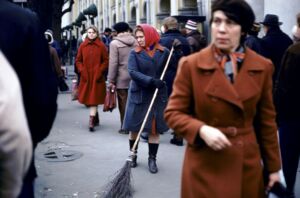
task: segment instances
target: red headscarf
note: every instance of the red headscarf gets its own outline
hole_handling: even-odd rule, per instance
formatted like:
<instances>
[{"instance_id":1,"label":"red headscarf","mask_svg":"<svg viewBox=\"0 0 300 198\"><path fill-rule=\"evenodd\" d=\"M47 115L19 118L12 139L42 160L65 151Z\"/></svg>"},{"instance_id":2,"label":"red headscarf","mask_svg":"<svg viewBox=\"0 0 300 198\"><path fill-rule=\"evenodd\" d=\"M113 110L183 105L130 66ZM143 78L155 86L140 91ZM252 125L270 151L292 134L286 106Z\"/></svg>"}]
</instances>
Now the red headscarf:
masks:
<instances>
[{"instance_id":1,"label":"red headscarf","mask_svg":"<svg viewBox=\"0 0 300 198\"><path fill-rule=\"evenodd\" d=\"M145 47L146 49L153 45L154 44L158 43L160 39L160 37L158 33L155 28L150 25L146 24L141 24L136 26L139 27L143 30L145 38L145 45L146 45Z\"/></svg>"}]
</instances>

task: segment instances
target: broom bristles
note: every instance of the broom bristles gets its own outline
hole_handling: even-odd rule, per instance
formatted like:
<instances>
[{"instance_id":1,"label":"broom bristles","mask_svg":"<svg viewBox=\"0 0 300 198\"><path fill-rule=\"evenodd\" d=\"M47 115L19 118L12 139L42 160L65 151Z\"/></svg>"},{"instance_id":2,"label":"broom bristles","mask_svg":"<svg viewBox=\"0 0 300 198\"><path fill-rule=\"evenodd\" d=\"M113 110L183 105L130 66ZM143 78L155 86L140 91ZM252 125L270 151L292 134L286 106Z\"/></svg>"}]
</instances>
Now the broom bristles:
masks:
<instances>
[{"instance_id":1,"label":"broom bristles","mask_svg":"<svg viewBox=\"0 0 300 198\"><path fill-rule=\"evenodd\" d=\"M131 176L132 178L131 171L131 161L129 160L127 160L123 167L118 171L117 170L116 175L114 178L106 187L101 197L106 198L132 198L133 193L133 189L131 183Z\"/></svg>"}]
</instances>

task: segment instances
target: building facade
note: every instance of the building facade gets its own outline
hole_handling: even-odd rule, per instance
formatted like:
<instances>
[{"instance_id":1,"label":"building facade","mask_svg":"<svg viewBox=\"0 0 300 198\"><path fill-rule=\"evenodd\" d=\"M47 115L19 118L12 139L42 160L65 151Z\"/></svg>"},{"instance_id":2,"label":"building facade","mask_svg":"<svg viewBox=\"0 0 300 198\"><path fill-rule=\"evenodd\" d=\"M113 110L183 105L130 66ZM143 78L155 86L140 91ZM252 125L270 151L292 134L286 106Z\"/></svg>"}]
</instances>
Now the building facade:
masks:
<instances>
[{"instance_id":1,"label":"building facade","mask_svg":"<svg viewBox=\"0 0 300 198\"><path fill-rule=\"evenodd\" d=\"M72 13L69 14L72 16L63 16L68 19L63 21L63 26L70 24L75 21L79 14L93 4L96 5L98 14L94 19L94 24L102 31L107 27L112 27L117 22L124 21L129 23L132 28L141 23L147 23L152 25L158 29L160 29L163 17L164 18L171 15L202 15L206 17L206 20L203 24L203 30L207 36L208 35L209 29L209 24L211 9L211 0L75 0ZM292 27L296 24L296 14L300 12L300 0L289 0L289 3L281 0L246 0L252 7L255 13L258 22L263 20L265 14L275 14L279 15L279 19L284 23L281 27L283 31L290 35ZM87 17L87 21L82 22L87 26L91 24L91 20ZM295 5L297 6L290 6Z\"/></svg>"}]
</instances>

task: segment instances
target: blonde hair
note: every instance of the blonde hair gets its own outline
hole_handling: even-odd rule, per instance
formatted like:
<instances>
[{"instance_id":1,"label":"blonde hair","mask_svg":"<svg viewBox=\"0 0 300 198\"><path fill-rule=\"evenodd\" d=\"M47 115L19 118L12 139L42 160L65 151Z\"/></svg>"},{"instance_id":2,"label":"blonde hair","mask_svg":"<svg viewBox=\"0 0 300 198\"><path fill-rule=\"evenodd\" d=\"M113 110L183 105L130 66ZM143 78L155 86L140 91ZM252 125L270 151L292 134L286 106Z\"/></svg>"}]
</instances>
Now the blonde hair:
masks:
<instances>
[{"instance_id":1,"label":"blonde hair","mask_svg":"<svg viewBox=\"0 0 300 198\"><path fill-rule=\"evenodd\" d=\"M99 32L96 26L92 25L91 25L88 27L86 32L90 29L94 30L96 33L97 37L99 37Z\"/></svg>"}]
</instances>

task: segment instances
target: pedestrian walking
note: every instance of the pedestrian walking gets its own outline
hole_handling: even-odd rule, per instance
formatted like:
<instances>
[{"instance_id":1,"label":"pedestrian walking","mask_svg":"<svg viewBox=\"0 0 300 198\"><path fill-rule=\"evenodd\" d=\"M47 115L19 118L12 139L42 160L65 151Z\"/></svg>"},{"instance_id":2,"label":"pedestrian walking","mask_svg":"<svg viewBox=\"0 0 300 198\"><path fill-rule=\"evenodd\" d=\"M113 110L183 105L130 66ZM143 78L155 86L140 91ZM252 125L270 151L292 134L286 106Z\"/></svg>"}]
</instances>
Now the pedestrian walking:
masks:
<instances>
[{"instance_id":1,"label":"pedestrian walking","mask_svg":"<svg viewBox=\"0 0 300 198\"><path fill-rule=\"evenodd\" d=\"M132 148L136 139L155 91L156 88L159 89L156 99L149 115L143 131L148 132L148 142L149 152L148 165L150 173L157 173L158 171L156 160L157 153L159 145L159 133L167 131L168 127L164 121L163 114L167 101L167 88L165 82L159 79L162 72L167 61L169 53L169 50L158 43L160 38L155 28L146 24L142 24L137 26L134 33L139 45L133 50L130 53L128 61L128 70L131 78L125 115L123 129L130 131L129 140L130 149ZM137 167L137 156L135 155L132 160L131 167Z\"/></svg>"},{"instance_id":2,"label":"pedestrian walking","mask_svg":"<svg viewBox=\"0 0 300 198\"><path fill-rule=\"evenodd\" d=\"M57 78L58 84L58 88L59 86L60 91L65 91L69 90L69 88L65 81L63 72L62 71L61 67L61 63L56 50L55 48L50 45L52 45L54 41L52 33L53 32L48 30L44 32L45 36L45 37L49 45L50 59L53 72L55 72Z\"/></svg>"},{"instance_id":3,"label":"pedestrian walking","mask_svg":"<svg viewBox=\"0 0 300 198\"><path fill-rule=\"evenodd\" d=\"M185 27L186 31L186 36L190 46L191 52L192 53L198 52L199 51L207 46L207 41L204 35L198 31L198 24L195 22L191 20L188 20L186 23Z\"/></svg>"},{"instance_id":4,"label":"pedestrian walking","mask_svg":"<svg viewBox=\"0 0 300 198\"><path fill-rule=\"evenodd\" d=\"M283 57L282 63L280 71L278 75L277 84L275 87L275 93L274 98L276 106L277 114L277 119L279 127L280 146L281 150L282 160L282 165L283 173L285 178L287 189L289 193L289 198L294 198L295 196L294 190L295 186L297 172L300 156L300 147L299 143L300 135L300 128L299 124L300 118L299 111L300 113L300 97L299 88L300 90L299 81L300 69L299 65L300 61L300 34L296 34L297 32L300 33L300 14L298 14L298 20L297 29L294 35L296 42L288 48Z\"/></svg>"},{"instance_id":5,"label":"pedestrian walking","mask_svg":"<svg viewBox=\"0 0 300 198\"><path fill-rule=\"evenodd\" d=\"M178 29L178 23L175 17L167 17L162 21L164 31L163 35L162 35L160 40L160 44L166 47L170 50L171 50L174 41L176 38L179 42L180 40L180 45L176 47L174 51L172 56L172 60L166 71L165 79L168 90L168 95L169 97L172 92L172 88L174 79L177 71L178 65L178 63L181 58L181 57L189 55L191 52L189 44L187 40L181 33ZM183 144L183 138L178 136L174 133L173 132L173 137L170 141L170 143L175 145L182 146Z\"/></svg>"},{"instance_id":6,"label":"pedestrian walking","mask_svg":"<svg viewBox=\"0 0 300 198\"><path fill-rule=\"evenodd\" d=\"M279 21L279 17L277 15L271 14L267 14L262 22L259 22L263 25L263 29L265 33L265 35L262 39L262 55L272 60L273 64L274 64L275 68L273 76L273 84L275 84L281 63L282 58L284 53L291 44L293 43L290 37L286 34L280 29L280 25L283 23Z\"/></svg>"},{"instance_id":7,"label":"pedestrian walking","mask_svg":"<svg viewBox=\"0 0 300 198\"><path fill-rule=\"evenodd\" d=\"M0 180L0 197L7 198L17 198L22 188L23 179L27 172L32 158L32 143L23 104L21 88L18 77L0 50L0 85L1 89L0 96L0 150L1 154L0 159L0 171L1 175Z\"/></svg>"},{"instance_id":8,"label":"pedestrian walking","mask_svg":"<svg viewBox=\"0 0 300 198\"><path fill-rule=\"evenodd\" d=\"M100 124L98 109L98 105L104 103L106 91L105 76L104 72L108 69L108 54L105 46L99 37L99 32L95 26L90 26L87 30L87 37L84 42L80 46L76 58L76 65L80 74L80 82L78 90L78 101L83 104L89 107L90 111L89 115L89 131L94 132L94 127Z\"/></svg>"},{"instance_id":9,"label":"pedestrian walking","mask_svg":"<svg viewBox=\"0 0 300 198\"><path fill-rule=\"evenodd\" d=\"M272 99L272 76L273 66L271 62L243 45L246 34L253 24L255 18L252 8L243 0L216 0L212 5L212 18L210 22L211 30L211 44L200 52L181 59L171 95L165 113L165 118L170 128L185 138L188 143L186 149L184 160L181 185L181 197L213 197L217 198L226 197L234 198L247 197L265 197L265 191L270 189L274 184L280 180L278 171L281 167L277 134L277 127L275 121L275 112ZM265 190L263 176L263 168L267 170L268 180ZM254 119L256 123L254 128Z\"/></svg>"},{"instance_id":10,"label":"pedestrian walking","mask_svg":"<svg viewBox=\"0 0 300 198\"><path fill-rule=\"evenodd\" d=\"M260 24L256 22L254 22L250 30L249 31L244 43L245 45L254 51L261 55L262 53L262 39L258 37L258 35L261 29Z\"/></svg>"},{"instance_id":11,"label":"pedestrian walking","mask_svg":"<svg viewBox=\"0 0 300 198\"><path fill-rule=\"evenodd\" d=\"M108 76L107 78L109 82L109 87L116 86L117 90L118 109L119 109L121 125L120 129L118 132L122 134L130 134L127 130L122 129L125 112L126 105L128 94L128 90L130 79L128 72L128 59L130 51L134 48L137 44L135 39L129 31L129 25L125 22L119 22L114 25L113 28L117 33L117 35L110 44L109 62Z\"/></svg>"},{"instance_id":12,"label":"pedestrian walking","mask_svg":"<svg viewBox=\"0 0 300 198\"><path fill-rule=\"evenodd\" d=\"M36 14L29 10L21 7L7 0L0 0L0 25L3 30L14 30L12 31L0 31L0 48L16 72L20 81L24 105L29 128L31 135L33 145L33 149L35 149L38 143L48 136L56 115L57 107L56 101L58 92L57 87L57 82L55 74L52 70L49 53L48 44L44 36L44 30L42 32L40 23ZM29 170L23 182L23 186L19 197L23 198L34 197L34 181L37 176L33 156Z\"/></svg>"}]
</instances>

